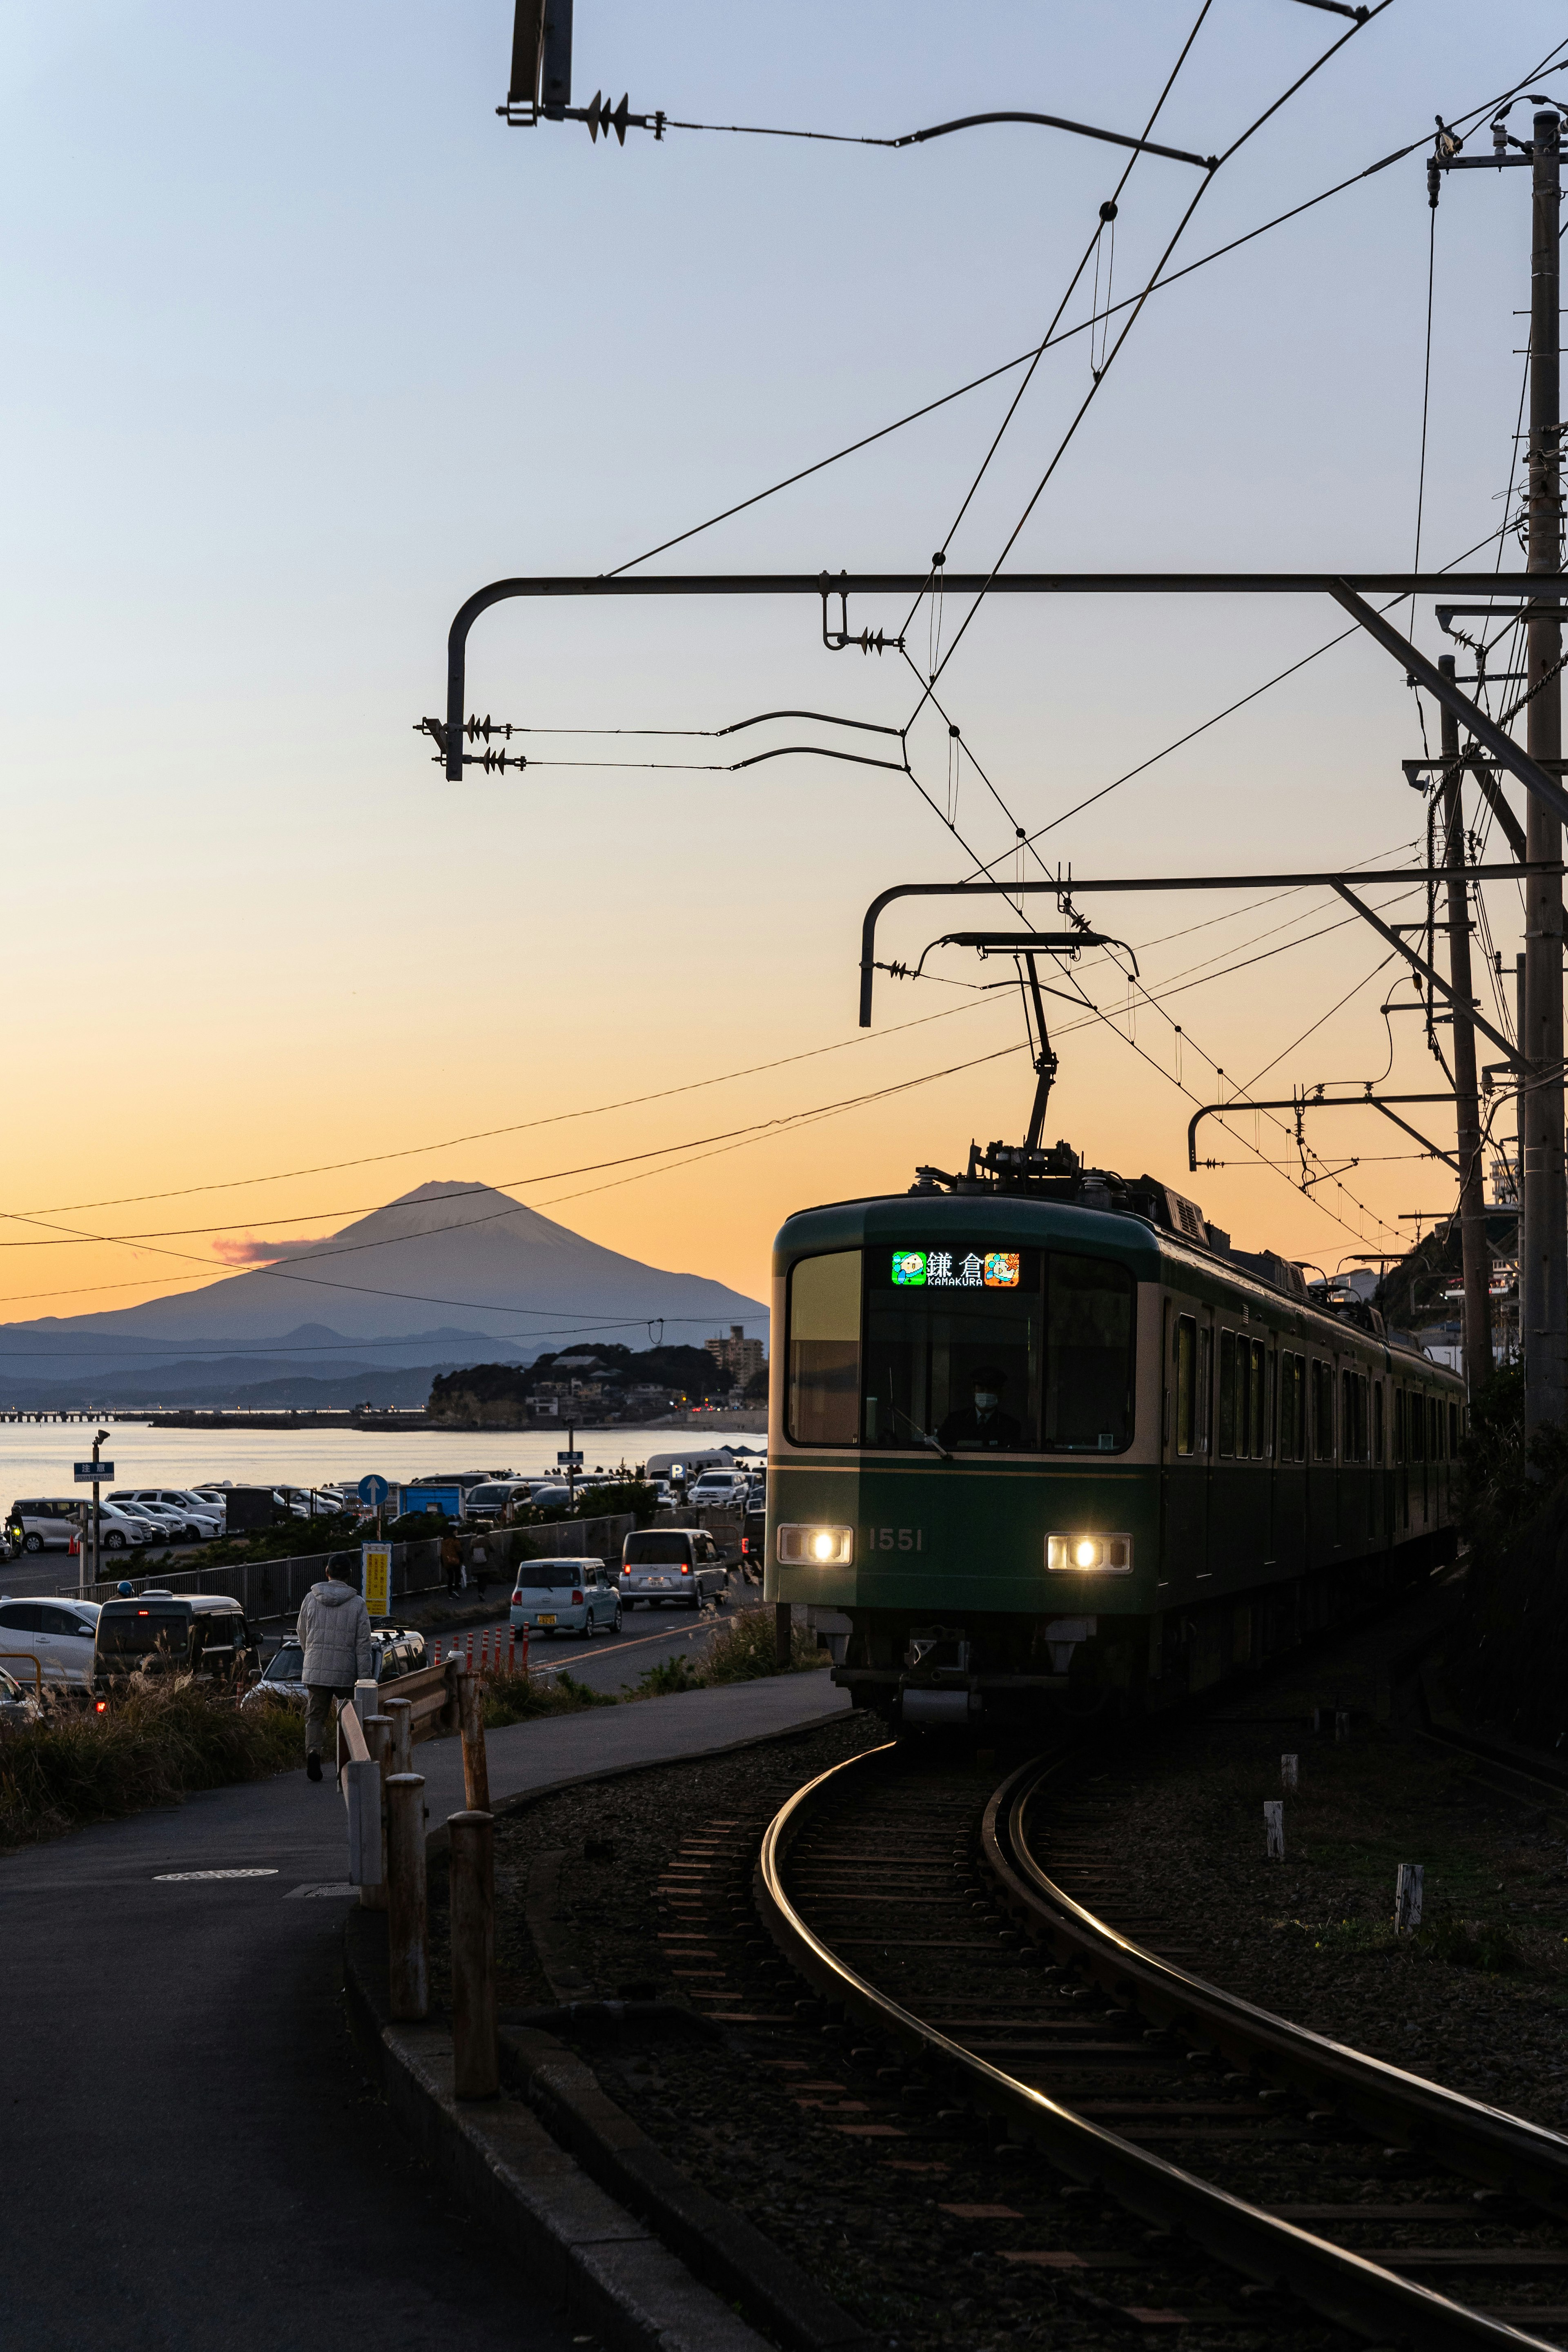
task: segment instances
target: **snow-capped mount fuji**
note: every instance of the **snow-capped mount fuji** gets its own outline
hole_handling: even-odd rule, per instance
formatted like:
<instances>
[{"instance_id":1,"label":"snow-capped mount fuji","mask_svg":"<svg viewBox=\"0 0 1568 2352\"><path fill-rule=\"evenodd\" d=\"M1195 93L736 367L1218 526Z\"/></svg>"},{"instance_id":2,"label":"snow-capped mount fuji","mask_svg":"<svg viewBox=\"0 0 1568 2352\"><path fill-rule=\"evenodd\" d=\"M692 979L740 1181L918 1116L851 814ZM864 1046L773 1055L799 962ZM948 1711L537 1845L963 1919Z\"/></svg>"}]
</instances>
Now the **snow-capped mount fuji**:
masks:
<instances>
[{"instance_id":1,"label":"snow-capped mount fuji","mask_svg":"<svg viewBox=\"0 0 1568 2352\"><path fill-rule=\"evenodd\" d=\"M9 1377L118 1370L199 1353L247 1354L262 1349L282 1370L374 1344L376 1362L410 1364L468 1354L470 1360L515 1359L597 1338L646 1347L645 1323L664 1323L664 1339L696 1344L739 1323L749 1336L766 1337L767 1308L707 1276L657 1268L596 1244L488 1185L426 1182L324 1239L197 1289L107 1312L0 1326L0 1362Z\"/></svg>"}]
</instances>

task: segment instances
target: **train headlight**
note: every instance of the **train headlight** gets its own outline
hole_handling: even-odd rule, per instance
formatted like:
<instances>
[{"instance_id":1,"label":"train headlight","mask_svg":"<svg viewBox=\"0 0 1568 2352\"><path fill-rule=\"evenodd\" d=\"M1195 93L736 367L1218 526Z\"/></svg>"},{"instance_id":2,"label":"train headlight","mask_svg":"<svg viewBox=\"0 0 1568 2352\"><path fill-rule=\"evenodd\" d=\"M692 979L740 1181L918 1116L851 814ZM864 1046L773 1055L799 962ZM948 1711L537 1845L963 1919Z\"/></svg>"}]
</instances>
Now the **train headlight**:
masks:
<instances>
[{"instance_id":1,"label":"train headlight","mask_svg":"<svg viewBox=\"0 0 1568 2352\"><path fill-rule=\"evenodd\" d=\"M1056 1531L1046 1537L1046 1565L1048 1571L1105 1572L1121 1573L1131 1572L1132 1562L1131 1538L1127 1534L1095 1534L1085 1531Z\"/></svg>"},{"instance_id":2,"label":"train headlight","mask_svg":"<svg viewBox=\"0 0 1568 2352\"><path fill-rule=\"evenodd\" d=\"M853 1530L850 1527L799 1524L782 1524L776 1529L776 1559L782 1565L842 1566L853 1563Z\"/></svg>"}]
</instances>

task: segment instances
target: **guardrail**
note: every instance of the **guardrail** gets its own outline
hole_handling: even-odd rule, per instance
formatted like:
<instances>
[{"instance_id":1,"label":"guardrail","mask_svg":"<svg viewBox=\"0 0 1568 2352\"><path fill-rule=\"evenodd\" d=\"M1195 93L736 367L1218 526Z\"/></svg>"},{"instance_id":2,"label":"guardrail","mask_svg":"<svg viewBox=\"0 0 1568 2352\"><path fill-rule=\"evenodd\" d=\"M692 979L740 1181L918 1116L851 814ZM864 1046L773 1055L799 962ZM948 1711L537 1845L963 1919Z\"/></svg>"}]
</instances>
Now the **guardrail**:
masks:
<instances>
[{"instance_id":1,"label":"guardrail","mask_svg":"<svg viewBox=\"0 0 1568 2352\"><path fill-rule=\"evenodd\" d=\"M35 1675L37 1695L41 1703L43 1685L40 1662L34 1653L11 1653L0 1652L0 1664L9 1660L25 1662L32 1666Z\"/></svg>"}]
</instances>

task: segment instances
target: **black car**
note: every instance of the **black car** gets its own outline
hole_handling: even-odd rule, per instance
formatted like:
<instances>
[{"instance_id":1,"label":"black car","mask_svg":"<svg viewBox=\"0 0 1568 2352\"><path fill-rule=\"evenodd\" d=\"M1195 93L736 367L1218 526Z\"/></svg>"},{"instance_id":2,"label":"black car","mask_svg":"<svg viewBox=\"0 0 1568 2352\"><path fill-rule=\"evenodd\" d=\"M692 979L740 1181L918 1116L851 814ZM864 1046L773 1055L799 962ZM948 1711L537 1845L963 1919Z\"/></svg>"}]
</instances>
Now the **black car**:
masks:
<instances>
[{"instance_id":1,"label":"black car","mask_svg":"<svg viewBox=\"0 0 1568 2352\"><path fill-rule=\"evenodd\" d=\"M761 1575L765 1566L765 1507L760 1503L747 1507L742 1517L740 1549L743 1570L748 1574Z\"/></svg>"},{"instance_id":2,"label":"black car","mask_svg":"<svg viewBox=\"0 0 1568 2352\"><path fill-rule=\"evenodd\" d=\"M215 1679L237 1683L258 1663L258 1644L237 1598L207 1594L175 1594L149 1589L131 1598L110 1600L99 1611L92 1663L93 1682L100 1686L142 1669L186 1671Z\"/></svg>"}]
</instances>

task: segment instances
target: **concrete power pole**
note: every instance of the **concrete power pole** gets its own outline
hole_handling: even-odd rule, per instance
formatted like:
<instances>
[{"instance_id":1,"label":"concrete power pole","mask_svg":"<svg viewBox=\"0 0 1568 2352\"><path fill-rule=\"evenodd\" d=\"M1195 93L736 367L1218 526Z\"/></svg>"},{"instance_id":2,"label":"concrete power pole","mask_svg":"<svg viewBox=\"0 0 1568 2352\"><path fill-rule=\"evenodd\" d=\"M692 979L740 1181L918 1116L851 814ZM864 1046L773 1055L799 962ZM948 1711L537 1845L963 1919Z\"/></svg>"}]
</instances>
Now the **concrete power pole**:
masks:
<instances>
[{"instance_id":1,"label":"concrete power pole","mask_svg":"<svg viewBox=\"0 0 1568 2352\"><path fill-rule=\"evenodd\" d=\"M1484 1182L1474 1027L1467 1013L1472 1000L1472 987L1458 719L1446 707L1441 713L1441 746L1447 762L1443 786L1448 921L1449 978L1455 994L1452 1032L1460 1187L1459 1200L1464 1291L1463 1325L1465 1374L1472 1400L1492 1370L1489 1290L1490 1261L1484 1212ZM1457 668L1453 656L1443 656L1438 667L1450 674Z\"/></svg>"},{"instance_id":2,"label":"concrete power pole","mask_svg":"<svg viewBox=\"0 0 1568 2352\"><path fill-rule=\"evenodd\" d=\"M1524 1139L1521 1192L1521 1338L1525 1367L1526 1432L1568 1420L1568 1199L1564 1159L1563 891L1560 877L1542 874L1526 882L1526 1031L1520 1042L1530 1066L1521 1126ZM1534 113L1528 498L1528 569L1555 576L1561 572L1559 253L1560 132L1556 109L1541 108ZM1561 626L1554 600L1527 622L1528 751L1553 774L1562 752ZM1556 864L1563 854L1563 824L1532 793L1527 813L1527 859Z\"/></svg>"}]
</instances>

